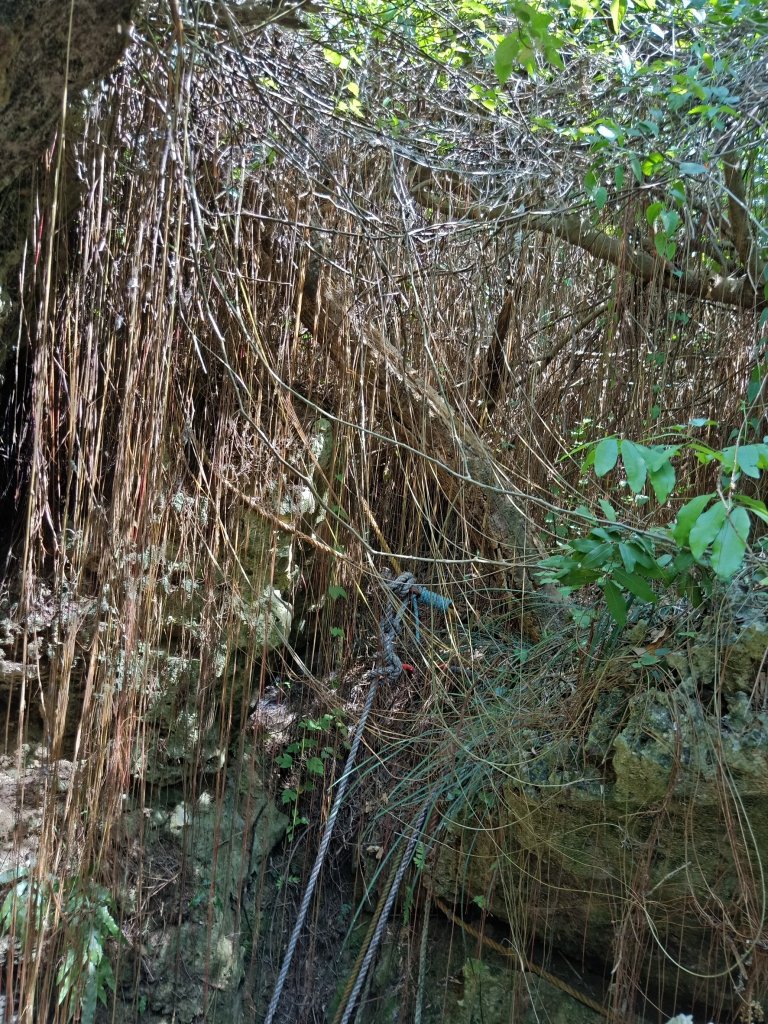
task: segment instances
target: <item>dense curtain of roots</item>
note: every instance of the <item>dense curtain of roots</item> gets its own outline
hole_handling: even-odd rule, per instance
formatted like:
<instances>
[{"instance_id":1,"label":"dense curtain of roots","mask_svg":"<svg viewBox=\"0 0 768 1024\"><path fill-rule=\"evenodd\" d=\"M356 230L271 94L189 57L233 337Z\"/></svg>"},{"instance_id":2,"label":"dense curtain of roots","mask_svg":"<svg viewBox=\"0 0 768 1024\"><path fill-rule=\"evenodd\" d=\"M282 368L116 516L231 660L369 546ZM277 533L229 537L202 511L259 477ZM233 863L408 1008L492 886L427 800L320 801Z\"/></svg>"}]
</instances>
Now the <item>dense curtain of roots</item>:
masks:
<instances>
[{"instance_id":1,"label":"dense curtain of roots","mask_svg":"<svg viewBox=\"0 0 768 1024\"><path fill-rule=\"evenodd\" d=\"M70 144L63 162L82 199L78 214L68 222L50 224L55 188L41 198L34 238L41 240L25 264L25 342L30 353L26 536L19 539L15 595L26 621L57 622L56 644L47 651L26 650L33 673L26 679L17 736L7 736L9 750L36 730L52 764L65 757L76 765L64 804L50 787L37 858L41 877L77 871L116 887L126 858L116 856L116 830L124 793L151 802L151 786L134 772L139 755L163 742L148 710L154 687L163 686L155 652L170 648L200 664L195 685L184 695L201 723L219 722L223 748L237 761L241 734L259 690L280 670L269 655L242 641L233 610L239 595L249 594L252 560L277 561L281 503L312 480L325 514L293 537L300 574L294 596L305 631L293 640L315 677L344 672L357 657L371 658L378 612L376 583L383 568L411 568L425 585L452 597L462 621L491 629L512 644L522 622L508 618L508 589L516 578L482 495L467 479L457 438L469 424L527 501L522 511L530 532L546 548L558 523L548 502L574 507L585 493L578 457L567 457L576 444L614 432L640 439L717 410L711 443L727 443L754 359L754 320L749 314L674 295L661 281L642 282L557 239L466 216L466 196L447 184L439 204L414 187L412 164L404 154L337 110L340 80L314 46L271 30L216 45L194 42L183 51L161 24L132 47L111 83L90 99L80 142ZM503 721L496 701L488 708L458 682L426 667L419 701L380 719L371 733L387 766L409 782L397 793L404 818L459 746L471 750L466 802L503 793ZM410 104L430 156L430 123L449 125L456 153L473 154L468 127L433 107L428 70L385 50L365 72L366 89ZM618 975L613 980L624 993L641 984L641 954L665 937L651 937L648 916L633 896L663 814L615 894ZM531 172L530 140L515 150L515 135L531 111L476 139L477 155L467 156L467 184L491 201ZM508 893L521 933L548 944L543 932L551 907L566 908L573 895L523 864L520 893ZM728 914L739 934L757 934L753 868L743 853L745 884L740 908L720 902L696 908L713 921L713 963L731 932ZM543 712L560 740L586 732L593 677L581 679L575 696ZM53 988L56 959L31 950L18 961L16 984L43 1003ZM319 418L332 422L333 454L320 473L309 442ZM424 624L426 649L442 662L455 639ZM448 430L426 400L418 405L423 383L441 395L453 418ZM262 512L272 527L260 551L254 551L247 517ZM202 751L193 751L183 785L196 795ZM200 603L193 625L185 617L183 585ZM558 657L557 640L540 652L545 676ZM346 600L327 600L329 585L344 587ZM540 556L534 545L516 556L532 563ZM652 520L642 508L629 511L641 526Z\"/></svg>"}]
</instances>

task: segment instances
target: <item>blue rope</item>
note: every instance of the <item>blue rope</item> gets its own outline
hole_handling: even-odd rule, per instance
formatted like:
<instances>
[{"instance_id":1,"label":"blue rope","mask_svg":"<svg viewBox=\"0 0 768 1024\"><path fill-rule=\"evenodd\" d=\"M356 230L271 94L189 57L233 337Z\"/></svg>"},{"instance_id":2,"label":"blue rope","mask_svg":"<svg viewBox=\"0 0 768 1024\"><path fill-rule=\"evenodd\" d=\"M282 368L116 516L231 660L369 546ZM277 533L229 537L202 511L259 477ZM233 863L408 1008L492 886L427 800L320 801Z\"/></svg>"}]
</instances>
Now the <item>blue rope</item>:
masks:
<instances>
[{"instance_id":1,"label":"blue rope","mask_svg":"<svg viewBox=\"0 0 768 1024\"><path fill-rule=\"evenodd\" d=\"M415 624L415 643L420 646L420 621L418 607L419 603L421 603L445 613L453 603L451 599L431 591L424 588L420 588L412 592L412 606Z\"/></svg>"},{"instance_id":2,"label":"blue rope","mask_svg":"<svg viewBox=\"0 0 768 1024\"><path fill-rule=\"evenodd\" d=\"M418 601L443 612L447 612L453 603L452 599L423 588L418 592Z\"/></svg>"}]
</instances>

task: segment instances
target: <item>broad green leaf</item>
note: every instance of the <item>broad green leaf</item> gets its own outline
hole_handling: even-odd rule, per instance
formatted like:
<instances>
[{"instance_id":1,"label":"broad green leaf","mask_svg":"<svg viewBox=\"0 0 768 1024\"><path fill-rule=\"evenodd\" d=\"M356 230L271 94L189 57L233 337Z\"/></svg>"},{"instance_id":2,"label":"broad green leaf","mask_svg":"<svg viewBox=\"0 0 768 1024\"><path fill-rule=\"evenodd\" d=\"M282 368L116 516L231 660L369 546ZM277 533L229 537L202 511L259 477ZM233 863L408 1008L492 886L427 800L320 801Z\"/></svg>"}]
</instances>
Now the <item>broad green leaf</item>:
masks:
<instances>
[{"instance_id":1,"label":"broad green leaf","mask_svg":"<svg viewBox=\"0 0 768 1024\"><path fill-rule=\"evenodd\" d=\"M563 573L558 573L557 578L563 586L578 588L594 583L600 578L601 572L597 570L577 569Z\"/></svg>"},{"instance_id":2,"label":"broad green leaf","mask_svg":"<svg viewBox=\"0 0 768 1024\"><path fill-rule=\"evenodd\" d=\"M595 457L595 447L591 447L587 452L587 453L581 464L581 471L583 475L590 467L594 465Z\"/></svg>"},{"instance_id":3,"label":"broad green leaf","mask_svg":"<svg viewBox=\"0 0 768 1024\"><path fill-rule=\"evenodd\" d=\"M593 546L591 551L587 554L583 560L582 567L585 569L603 567L610 557L613 552L613 545L609 543L601 543Z\"/></svg>"},{"instance_id":4,"label":"broad green leaf","mask_svg":"<svg viewBox=\"0 0 768 1024\"><path fill-rule=\"evenodd\" d=\"M656 201L649 205L646 211L646 220L650 227L652 226L656 219L665 208L663 203Z\"/></svg>"},{"instance_id":5,"label":"broad green leaf","mask_svg":"<svg viewBox=\"0 0 768 1024\"><path fill-rule=\"evenodd\" d=\"M759 479L761 470L765 464L765 459L768 448L762 444L749 444L751 445L733 446L723 450L723 469L727 472L733 472L735 468L752 478Z\"/></svg>"},{"instance_id":6,"label":"broad green leaf","mask_svg":"<svg viewBox=\"0 0 768 1024\"><path fill-rule=\"evenodd\" d=\"M592 199L598 210L603 209L607 202L608 196L607 188L600 186L595 189L592 195Z\"/></svg>"},{"instance_id":7,"label":"broad green leaf","mask_svg":"<svg viewBox=\"0 0 768 1024\"><path fill-rule=\"evenodd\" d=\"M595 547L595 539L591 536L572 539L570 546L572 550L581 554L586 555L590 553Z\"/></svg>"},{"instance_id":8,"label":"broad green leaf","mask_svg":"<svg viewBox=\"0 0 768 1024\"><path fill-rule=\"evenodd\" d=\"M602 477L612 470L616 464L618 457L619 446L616 438L604 438L596 445L594 464L595 472L598 477Z\"/></svg>"},{"instance_id":9,"label":"broad green leaf","mask_svg":"<svg viewBox=\"0 0 768 1024\"><path fill-rule=\"evenodd\" d=\"M613 545L616 539L610 528L606 529L599 527L591 530L591 535L607 542ZM600 502L601 506L606 505L612 509L609 503L602 500Z\"/></svg>"},{"instance_id":10,"label":"broad green leaf","mask_svg":"<svg viewBox=\"0 0 768 1024\"><path fill-rule=\"evenodd\" d=\"M92 930L87 943L87 958L92 964L97 965L101 962L104 954L103 946L100 937Z\"/></svg>"},{"instance_id":11,"label":"broad green leaf","mask_svg":"<svg viewBox=\"0 0 768 1024\"><path fill-rule=\"evenodd\" d=\"M768 524L768 509L764 502L741 495L736 495L734 500L739 504L747 508L760 519L764 522Z\"/></svg>"},{"instance_id":12,"label":"broad green leaf","mask_svg":"<svg viewBox=\"0 0 768 1024\"><path fill-rule=\"evenodd\" d=\"M614 569L612 574L614 578L622 587L642 600L651 603L655 603L659 597L652 589L645 579L634 573L630 573L620 569Z\"/></svg>"},{"instance_id":13,"label":"broad green leaf","mask_svg":"<svg viewBox=\"0 0 768 1024\"><path fill-rule=\"evenodd\" d=\"M523 46L520 50L518 56L518 61L519 65L526 69L529 75L533 76L536 70L535 57L535 52L531 47Z\"/></svg>"},{"instance_id":14,"label":"broad green leaf","mask_svg":"<svg viewBox=\"0 0 768 1024\"><path fill-rule=\"evenodd\" d=\"M691 528L689 535L689 546L694 557L697 561L701 562L708 547L712 544L725 521L727 508L722 501L718 501L716 504L701 514Z\"/></svg>"},{"instance_id":15,"label":"broad green leaf","mask_svg":"<svg viewBox=\"0 0 768 1024\"><path fill-rule=\"evenodd\" d=\"M596 518L592 511L586 505L579 505L574 510L574 515L584 518L592 522L595 522Z\"/></svg>"},{"instance_id":16,"label":"broad green leaf","mask_svg":"<svg viewBox=\"0 0 768 1024\"><path fill-rule=\"evenodd\" d=\"M512 34L505 37L497 47L494 59L494 65L497 77L502 85L506 83L515 67L519 66L520 62L518 58L522 44L520 37L516 34Z\"/></svg>"},{"instance_id":17,"label":"broad green leaf","mask_svg":"<svg viewBox=\"0 0 768 1024\"><path fill-rule=\"evenodd\" d=\"M617 522L617 514L611 503L604 499L599 499L599 504L605 516L610 522L615 523Z\"/></svg>"},{"instance_id":18,"label":"broad green leaf","mask_svg":"<svg viewBox=\"0 0 768 1024\"><path fill-rule=\"evenodd\" d=\"M691 530L708 504L717 496L713 492L708 494L699 495L687 502L678 512L675 523L672 529L672 533L675 540L680 546L685 545L688 541Z\"/></svg>"},{"instance_id":19,"label":"broad green leaf","mask_svg":"<svg viewBox=\"0 0 768 1024\"><path fill-rule=\"evenodd\" d=\"M647 472L646 464L636 444L624 439L621 443L621 456L628 483L632 491L636 494L641 491L645 483Z\"/></svg>"},{"instance_id":20,"label":"broad green leaf","mask_svg":"<svg viewBox=\"0 0 768 1024\"><path fill-rule=\"evenodd\" d=\"M655 493L657 501L661 506L665 503L675 484L675 470L671 462L667 461L662 464L658 470L651 470L649 474L651 484Z\"/></svg>"},{"instance_id":21,"label":"broad green leaf","mask_svg":"<svg viewBox=\"0 0 768 1024\"><path fill-rule=\"evenodd\" d=\"M677 575L684 573L690 568L694 560L690 551L682 551L675 556L672 565L672 570Z\"/></svg>"},{"instance_id":22,"label":"broad green leaf","mask_svg":"<svg viewBox=\"0 0 768 1024\"><path fill-rule=\"evenodd\" d=\"M681 449L682 445L670 446L656 446L649 448L638 444L638 449L646 464L650 472L656 472L678 454Z\"/></svg>"},{"instance_id":23,"label":"broad green leaf","mask_svg":"<svg viewBox=\"0 0 768 1024\"><path fill-rule=\"evenodd\" d=\"M610 614L619 627L625 626L627 619L627 605L624 597L618 587L611 581L607 581L604 587L604 592L607 606Z\"/></svg>"},{"instance_id":24,"label":"broad green leaf","mask_svg":"<svg viewBox=\"0 0 768 1024\"><path fill-rule=\"evenodd\" d=\"M333 601L340 598L345 599L349 596L348 595L344 587L339 585L330 585L328 588L328 595Z\"/></svg>"},{"instance_id":25,"label":"broad green leaf","mask_svg":"<svg viewBox=\"0 0 768 1024\"><path fill-rule=\"evenodd\" d=\"M671 209L670 211L666 211L660 215L660 218L665 231L670 235L676 231L682 220L677 212Z\"/></svg>"},{"instance_id":26,"label":"broad green leaf","mask_svg":"<svg viewBox=\"0 0 768 1024\"><path fill-rule=\"evenodd\" d=\"M80 1018L83 1024L93 1024L96 1012L98 988L97 982L96 969L92 963L89 963L86 968L86 978L85 989L81 999L81 1014Z\"/></svg>"},{"instance_id":27,"label":"broad green leaf","mask_svg":"<svg viewBox=\"0 0 768 1024\"><path fill-rule=\"evenodd\" d=\"M563 59L556 44L549 44L544 46L544 54L546 59L552 66L562 70L566 66Z\"/></svg>"},{"instance_id":28,"label":"broad green leaf","mask_svg":"<svg viewBox=\"0 0 768 1024\"><path fill-rule=\"evenodd\" d=\"M629 573L633 573L637 560L635 550L631 544L619 543L619 551L625 568Z\"/></svg>"},{"instance_id":29,"label":"broad green leaf","mask_svg":"<svg viewBox=\"0 0 768 1024\"><path fill-rule=\"evenodd\" d=\"M610 9L611 19L614 33L618 34L627 11L627 0L611 0Z\"/></svg>"},{"instance_id":30,"label":"broad green leaf","mask_svg":"<svg viewBox=\"0 0 768 1024\"><path fill-rule=\"evenodd\" d=\"M324 764L321 758L314 755L307 760L306 766L309 773L322 776L324 773Z\"/></svg>"},{"instance_id":31,"label":"broad green leaf","mask_svg":"<svg viewBox=\"0 0 768 1024\"><path fill-rule=\"evenodd\" d=\"M711 565L716 575L723 579L730 579L740 567L746 550L750 527L749 513L744 507L732 508L715 538L712 545Z\"/></svg>"}]
</instances>

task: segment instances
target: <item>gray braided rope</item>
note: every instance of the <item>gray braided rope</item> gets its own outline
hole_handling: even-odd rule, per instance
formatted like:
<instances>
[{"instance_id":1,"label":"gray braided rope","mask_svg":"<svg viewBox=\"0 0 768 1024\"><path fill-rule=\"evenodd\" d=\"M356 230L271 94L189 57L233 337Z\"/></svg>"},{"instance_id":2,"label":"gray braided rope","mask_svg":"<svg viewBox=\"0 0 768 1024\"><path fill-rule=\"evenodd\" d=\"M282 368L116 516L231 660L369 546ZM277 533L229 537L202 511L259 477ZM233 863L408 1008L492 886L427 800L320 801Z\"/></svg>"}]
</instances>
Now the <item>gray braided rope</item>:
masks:
<instances>
[{"instance_id":1,"label":"gray braided rope","mask_svg":"<svg viewBox=\"0 0 768 1024\"><path fill-rule=\"evenodd\" d=\"M323 835L301 904L298 916L289 940L282 966L268 1009L264 1024L272 1024L274 1017L308 911L314 890L323 865L338 813L342 804L347 786L350 779L367 718L372 707L381 676L374 675L364 707L355 732L343 773L339 781L337 794L326 824Z\"/></svg>"},{"instance_id":2,"label":"gray braided rope","mask_svg":"<svg viewBox=\"0 0 768 1024\"><path fill-rule=\"evenodd\" d=\"M402 671L402 663L395 651L395 640L400 631L400 624L405 608L405 603L395 616L389 609L380 624L384 666L381 671L372 673L371 686L355 732L343 773L339 781L337 792L302 900L297 919L290 937L279 976L263 1024L272 1024L318 879L323 865L338 813L343 801L348 783L352 773L366 721L372 707L379 684L383 678L396 679ZM403 573L395 580L386 584L397 598L404 602L416 581L411 573Z\"/></svg>"},{"instance_id":3,"label":"gray braided rope","mask_svg":"<svg viewBox=\"0 0 768 1024\"><path fill-rule=\"evenodd\" d=\"M402 880L414 854L433 802L433 793L430 793L422 806L412 827L413 831L395 875L369 946L362 963L354 986L351 992L343 1016L338 1024L348 1024L378 948L390 913L397 897Z\"/></svg>"}]
</instances>

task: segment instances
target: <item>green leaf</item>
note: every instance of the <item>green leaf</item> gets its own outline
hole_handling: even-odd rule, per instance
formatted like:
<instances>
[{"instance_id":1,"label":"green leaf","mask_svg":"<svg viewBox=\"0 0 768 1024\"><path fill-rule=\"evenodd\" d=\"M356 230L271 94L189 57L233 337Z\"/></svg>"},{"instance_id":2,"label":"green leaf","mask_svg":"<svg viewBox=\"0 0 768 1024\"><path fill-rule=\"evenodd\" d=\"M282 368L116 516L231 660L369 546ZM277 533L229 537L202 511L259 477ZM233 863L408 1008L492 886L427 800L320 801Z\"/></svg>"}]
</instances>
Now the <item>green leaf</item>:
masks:
<instances>
[{"instance_id":1,"label":"green leaf","mask_svg":"<svg viewBox=\"0 0 768 1024\"><path fill-rule=\"evenodd\" d=\"M314 755L307 760L306 768L309 773L322 776L324 773L324 764L321 758Z\"/></svg>"},{"instance_id":2,"label":"green leaf","mask_svg":"<svg viewBox=\"0 0 768 1024\"><path fill-rule=\"evenodd\" d=\"M348 595L344 587L339 585L330 585L328 588L328 596L333 600L341 598L346 599Z\"/></svg>"},{"instance_id":3,"label":"green leaf","mask_svg":"<svg viewBox=\"0 0 768 1024\"><path fill-rule=\"evenodd\" d=\"M698 175L707 173L707 168L704 164L693 162L683 162L679 165L680 173L683 175Z\"/></svg>"},{"instance_id":4,"label":"green leaf","mask_svg":"<svg viewBox=\"0 0 768 1024\"><path fill-rule=\"evenodd\" d=\"M714 541L725 521L727 508L722 501L718 501L715 505L700 515L692 527L689 534L689 546L694 557L698 562L702 561L706 550Z\"/></svg>"},{"instance_id":5,"label":"green leaf","mask_svg":"<svg viewBox=\"0 0 768 1024\"><path fill-rule=\"evenodd\" d=\"M556 43L552 43L550 44L545 44L544 49L545 58L551 65L561 70L566 66Z\"/></svg>"},{"instance_id":6,"label":"green leaf","mask_svg":"<svg viewBox=\"0 0 768 1024\"><path fill-rule=\"evenodd\" d=\"M579 505L574 510L574 515L581 517L595 523L596 518L592 511L585 505Z\"/></svg>"},{"instance_id":7,"label":"green leaf","mask_svg":"<svg viewBox=\"0 0 768 1024\"><path fill-rule=\"evenodd\" d=\"M679 214L676 211L672 210L670 211L666 211L660 215L660 218L665 231L670 235L674 233L680 225L681 221Z\"/></svg>"},{"instance_id":8,"label":"green leaf","mask_svg":"<svg viewBox=\"0 0 768 1024\"><path fill-rule=\"evenodd\" d=\"M596 447L594 465L596 475L600 478L613 469L617 462L619 449L617 438L605 438L600 441Z\"/></svg>"},{"instance_id":9,"label":"green leaf","mask_svg":"<svg viewBox=\"0 0 768 1024\"><path fill-rule=\"evenodd\" d=\"M741 495L736 495L734 499L737 503L747 508L760 519L764 522L768 524L768 509L764 502Z\"/></svg>"},{"instance_id":10,"label":"green leaf","mask_svg":"<svg viewBox=\"0 0 768 1024\"><path fill-rule=\"evenodd\" d=\"M610 529L610 527L606 529L599 527L591 531L590 536L603 540L613 545L616 539L615 532ZM602 500L601 499L600 504L605 505L613 511L609 503Z\"/></svg>"},{"instance_id":11,"label":"green leaf","mask_svg":"<svg viewBox=\"0 0 768 1024\"><path fill-rule=\"evenodd\" d=\"M276 762L278 766L282 769L290 769L293 764L293 758L288 754L283 754L276 758Z\"/></svg>"},{"instance_id":12,"label":"green leaf","mask_svg":"<svg viewBox=\"0 0 768 1024\"><path fill-rule=\"evenodd\" d=\"M607 543L601 543L593 546L590 552L583 559L582 566L584 569L597 568L603 567L609 559L612 553L614 548L613 544Z\"/></svg>"},{"instance_id":13,"label":"green leaf","mask_svg":"<svg viewBox=\"0 0 768 1024\"><path fill-rule=\"evenodd\" d=\"M570 587L579 588L596 582L602 574L599 570L575 569L567 572L556 574L561 585Z\"/></svg>"},{"instance_id":14,"label":"green leaf","mask_svg":"<svg viewBox=\"0 0 768 1024\"><path fill-rule=\"evenodd\" d=\"M672 529L672 534L676 542L681 546L687 544L691 530L705 508L717 494L713 493L699 495L687 502L678 512L675 523Z\"/></svg>"},{"instance_id":15,"label":"green leaf","mask_svg":"<svg viewBox=\"0 0 768 1024\"><path fill-rule=\"evenodd\" d=\"M610 12L613 29L615 34L619 33L621 25L627 12L627 0L611 0L610 7Z\"/></svg>"},{"instance_id":16,"label":"green leaf","mask_svg":"<svg viewBox=\"0 0 768 1024\"><path fill-rule=\"evenodd\" d=\"M605 516L610 522L615 523L617 522L617 514L611 503L604 499L599 499L599 504Z\"/></svg>"},{"instance_id":17,"label":"green leaf","mask_svg":"<svg viewBox=\"0 0 768 1024\"><path fill-rule=\"evenodd\" d=\"M88 964L86 970L86 979L85 990L81 999L81 1014L80 1019L83 1024L94 1024L96 1010L98 989L96 970L93 964Z\"/></svg>"},{"instance_id":18,"label":"green leaf","mask_svg":"<svg viewBox=\"0 0 768 1024\"><path fill-rule=\"evenodd\" d=\"M649 472L650 481L656 496L658 502L661 506L666 502L668 497L675 485L675 470L671 462L665 461L658 470Z\"/></svg>"},{"instance_id":19,"label":"green leaf","mask_svg":"<svg viewBox=\"0 0 768 1024\"><path fill-rule=\"evenodd\" d=\"M610 614L619 627L624 627L627 620L627 605L623 595L615 583L608 581L604 587L604 592L607 606Z\"/></svg>"},{"instance_id":20,"label":"green leaf","mask_svg":"<svg viewBox=\"0 0 768 1024\"><path fill-rule=\"evenodd\" d=\"M535 52L531 47L523 46L520 50L518 56L518 62L521 67L525 68L529 75L533 76L536 70L535 59Z\"/></svg>"},{"instance_id":21,"label":"green leaf","mask_svg":"<svg viewBox=\"0 0 768 1024\"><path fill-rule=\"evenodd\" d=\"M600 186L592 192L592 199L598 210L603 209L607 202L608 196L607 188Z\"/></svg>"},{"instance_id":22,"label":"green leaf","mask_svg":"<svg viewBox=\"0 0 768 1024\"><path fill-rule=\"evenodd\" d=\"M626 570L630 573L633 573L637 560L635 550L631 544L619 543L619 552Z\"/></svg>"},{"instance_id":23,"label":"green leaf","mask_svg":"<svg viewBox=\"0 0 768 1024\"><path fill-rule=\"evenodd\" d=\"M651 473L658 471L675 456L681 451L681 445L671 446L656 446L649 448L638 444L638 450Z\"/></svg>"},{"instance_id":24,"label":"green leaf","mask_svg":"<svg viewBox=\"0 0 768 1024\"><path fill-rule=\"evenodd\" d=\"M515 68L519 66L520 62L518 58L522 44L520 37L516 34L512 34L505 37L498 46L495 53L494 66L497 77L502 85L506 83Z\"/></svg>"},{"instance_id":25,"label":"green leaf","mask_svg":"<svg viewBox=\"0 0 768 1024\"><path fill-rule=\"evenodd\" d=\"M628 483L632 491L636 494L641 491L645 483L647 472L646 464L637 445L630 441L624 439L621 443L621 456Z\"/></svg>"},{"instance_id":26,"label":"green leaf","mask_svg":"<svg viewBox=\"0 0 768 1024\"><path fill-rule=\"evenodd\" d=\"M663 203L656 201L649 205L646 211L646 220L649 226L652 226L656 219L665 208Z\"/></svg>"},{"instance_id":27,"label":"green leaf","mask_svg":"<svg viewBox=\"0 0 768 1024\"><path fill-rule=\"evenodd\" d=\"M746 550L750 527L750 520L748 511L740 506L731 509L712 544L711 564L716 575L723 579L730 579L739 568L743 560Z\"/></svg>"},{"instance_id":28,"label":"green leaf","mask_svg":"<svg viewBox=\"0 0 768 1024\"><path fill-rule=\"evenodd\" d=\"M733 446L723 450L723 470L730 473L737 469L753 479L759 479L761 470L765 465L766 453L768 449L764 444L750 444L752 445Z\"/></svg>"},{"instance_id":29,"label":"green leaf","mask_svg":"<svg viewBox=\"0 0 768 1024\"><path fill-rule=\"evenodd\" d=\"M658 596L652 589L645 579L635 573L626 572L619 568L615 568L612 573L613 577L622 587L642 600L649 603L654 603L658 600Z\"/></svg>"}]
</instances>

